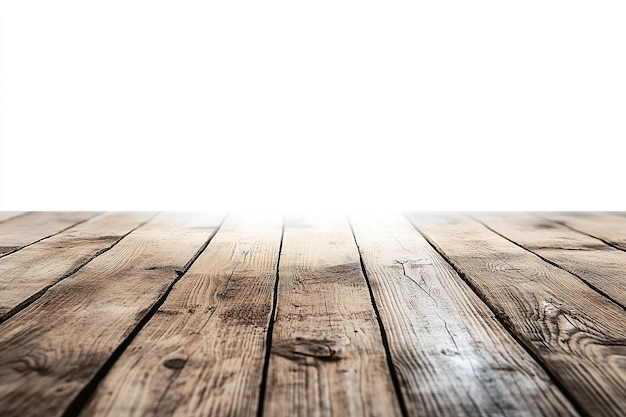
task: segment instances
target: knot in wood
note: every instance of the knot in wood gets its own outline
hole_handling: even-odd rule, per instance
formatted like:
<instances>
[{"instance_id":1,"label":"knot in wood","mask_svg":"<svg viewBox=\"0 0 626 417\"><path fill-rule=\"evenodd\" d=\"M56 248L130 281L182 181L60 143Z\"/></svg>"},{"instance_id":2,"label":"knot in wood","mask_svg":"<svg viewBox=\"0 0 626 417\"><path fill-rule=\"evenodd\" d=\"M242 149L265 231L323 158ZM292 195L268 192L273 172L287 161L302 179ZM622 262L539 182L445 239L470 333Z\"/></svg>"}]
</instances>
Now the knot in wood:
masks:
<instances>
[{"instance_id":1,"label":"knot in wood","mask_svg":"<svg viewBox=\"0 0 626 417\"><path fill-rule=\"evenodd\" d=\"M342 358L337 349L336 349L330 345L334 343L326 340L306 340L298 338L295 340L286 342L278 345L273 348L273 353L295 361L302 361L308 357L323 361L333 362L336 361L340 361Z\"/></svg>"},{"instance_id":2,"label":"knot in wood","mask_svg":"<svg viewBox=\"0 0 626 417\"><path fill-rule=\"evenodd\" d=\"M180 369L184 367L187 361L186 359L178 358L172 358L174 359L169 359L164 361L163 365L168 368L173 369Z\"/></svg>"}]
</instances>

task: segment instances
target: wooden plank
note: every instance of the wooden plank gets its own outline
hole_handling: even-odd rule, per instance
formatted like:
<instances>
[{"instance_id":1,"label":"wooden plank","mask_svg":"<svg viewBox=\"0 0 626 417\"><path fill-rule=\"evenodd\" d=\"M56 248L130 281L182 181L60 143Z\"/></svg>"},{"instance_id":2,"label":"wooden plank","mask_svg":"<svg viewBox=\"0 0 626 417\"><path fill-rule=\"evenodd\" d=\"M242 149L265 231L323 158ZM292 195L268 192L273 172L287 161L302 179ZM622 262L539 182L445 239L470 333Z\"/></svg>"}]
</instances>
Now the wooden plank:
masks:
<instances>
[{"instance_id":1,"label":"wooden plank","mask_svg":"<svg viewBox=\"0 0 626 417\"><path fill-rule=\"evenodd\" d=\"M450 266L423 238L402 215L350 215L357 242L388 339L394 366L397 372L409 415L440 416L477 416L481 415L534 416L554 416L577 415L576 411L535 360L524 350L498 321L488 308L462 280Z\"/></svg>"},{"instance_id":2,"label":"wooden plank","mask_svg":"<svg viewBox=\"0 0 626 417\"><path fill-rule=\"evenodd\" d=\"M388 367L385 350L366 282L361 270L358 253L349 225L345 217L290 216L286 219L285 233L280 262L278 298L268 373L264 412L268 416L389 416L400 415L400 408Z\"/></svg>"},{"instance_id":3,"label":"wooden plank","mask_svg":"<svg viewBox=\"0 0 626 417\"><path fill-rule=\"evenodd\" d=\"M38 297L52 285L70 275L100 253L118 242L126 234L155 215L148 213L107 213L93 218L63 232L0 259L0 322L4 320Z\"/></svg>"},{"instance_id":4,"label":"wooden plank","mask_svg":"<svg viewBox=\"0 0 626 417\"><path fill-rule=\"evenodd\" d=\"M604 212L552 212L548 213L538 213L548 219L560 223L580 232L599 239L622 250L626 250L626 218L618 213Z\"/></svg>"},{"instance_id":5,"label":"wooden plank","mask_svg":"<svg viewBox=\"0 0 626 417\"><path fill-rule=\"evenodd\" d=\"M552 265L492 232L478 222L461 215L422 216L414 214L409 217L420 230L464 276L481 298L487 302L500 320L508 325L517 338L531 350L587 415L622 417L626 412L626 311L592 289L573 275Z\"/></svg>"},{"instance_id":6,"label":"wooden plank","mask_svg":"<svg viewBox=\"0 0 626 417\"><path fill-rule=\"evenodd\" d=\"M177 277L177 271L182 270L213 233L221 217L214 214L187 214L166 213L159 216L146 225L134 231L113 248L87 264L69 279L64 280L54 286L41 298L0 325L0 408L4 417L29 415L46 416L60 416L72 401L86 386L126 338L164 295Z\"/></svg>"},{"instance_id":7,"label":"wooden plank","mask_svg":"<svg viewBox=\"0 0 626 417\"><path fill-rule=\"evenodd\" d=\"M33 243L63 231L98 214L94 212L32 212L21 216L15 217L0 223L0 257L5 256Z\"/></svg>"},{"instance_id":8,"label":"wooden plank","mask_svg":"<svg viewBox=\"0 0 626 417\"><path fill-rule=\"evenodd\" d=\"M282 229L282 216L253 217L240 215L228 218L218 233L188 272L175 286L165 302L124 352L104 379L81 415L88 416L142 416L146 415L231 416L255 415L258 405L266 345L266 336L272 309L273 293Z\"/></svg>"},{"instance_id":9,"label":"wooden plank","mask_svg":"<svg viewBox=\"0 0 626 417\"><path fill-rule=\"evenodd\" d=\"M0 211L0 222L3 222L7 220L11 219L20 215L24 214L24 212L12 211Z\"/></svg>"},{"instance_id":10,"label":"wooden plank","mask_svg":"<svg viewBox=\"0 0 626 417\"><path fill-rule=\"evenodd\" d=\"M601 241L558 224L529 213L478 213L474 216L486 225L502 235L547 260L576 275L591 286L626 308L626 252L616 249L605 244ZM607 218L607 223L613 219Z\"/></svg>"}]
</instances>

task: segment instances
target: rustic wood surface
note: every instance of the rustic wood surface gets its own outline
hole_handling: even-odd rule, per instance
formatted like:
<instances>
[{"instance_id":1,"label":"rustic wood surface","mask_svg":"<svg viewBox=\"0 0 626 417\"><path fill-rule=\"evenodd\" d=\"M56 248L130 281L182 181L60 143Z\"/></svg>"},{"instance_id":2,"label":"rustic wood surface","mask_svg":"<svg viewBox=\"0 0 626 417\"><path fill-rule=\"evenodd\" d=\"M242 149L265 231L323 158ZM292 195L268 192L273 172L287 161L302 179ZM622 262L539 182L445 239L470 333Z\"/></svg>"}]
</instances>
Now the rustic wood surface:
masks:
<instances>
[{"instance_id":1,"label":"rustic wood surface","mask_svg":"<svg viewBox=\"0 0 626 417\"><path fill-rule=\"evenodd\" d=\"M544 216L549 219L560 223L572 229L604 241L607 244L626 251L626 230L625 213L620 213L575 212L573 213L540 213Z\"/></svg>"},{"instance_id":2,"label":"rustic wood surface","mask_svg":"<svg viewBox=\"0 0 626 417\"><path fill-rule=\"evenodd\" d=\"M44 296L0 325L0 408L4 416L61 416L73 401L89 383L167 290L177 277L177 271L182 271L207 240L219 221L218 216L184 215L166 214L158 217L143 227L134 231L113 248L87 264L69 279L63 280L49 289Z\"/></svg>"},{"instance_id":3,"label":"rustic wood surface","mask_svg":"<svg viewBox=\"0 0 626 417\"><path fill-rule=\"evenodd\" d=\"M537 256L498 235L477 221L462 215L444 215L432 216L410 215L412 222L450 263L459 271L496 315L527 348L568 393L577 406L591 416L623 416L626 407L626 310L597 292L576 276L546 262Z\"/></svg>"},{"instance_id":4,"label":"rustic wood surface","mask_svg":"<svg viewBox=\"0 0 626 417\"><path fill-rule=\"evenodd\" d=\"M474 216L497 233L535 254L584 280L588 284L626 309L626 252L607 245L598 239L573 230L548 218L526 213L509 213L505 214L489 213L482 213ZM626 224L626 217L614 219L613 225Z\"/></svg>"},{"instance_id":5,"label":"rustic wood surface","mask_svg":"<svg viewBox=\"0 0 626 417\"><path fill-rule=\"evenodd\" d=\"M327 216L318 218L287 216L285 224L285 231L280 263L278 297L267 383L264 414L272 416L400 416L400 409L389 370L379 328L365 279L361 270L358 252L346 217Z\"/></svg>"},{"instance_id":6,"label":"rustic wood surface","mask_svg":"<svg viewBox=\"0 0 626 417\"><path fill-rule=\"evenodd\" d=\"M0 223L0 257L4 256L17 251L29 245L59 233L87 220L97 214L88 212L46 212L38 213L34 212L19 216L6 216L6 220Z\"/></svg>"},{"instance_id":7,"label":"rustic wood surface","mask_svg":"<svg viewBox=\"0 0 626 417\"><path fill-rule=\"evenodd\" d=\"M14 211L16 212L2 211L4 212L0 212L0 222L2 222L15 217L25 214L24 212L20 212Z\"/></svg>"},{"instance_id":8,"label":"rustic wood surface","mask_svg":"<svg viewBox=\"0 0 626 417\"><path fill-rule=\"evenodd\" d=\"M107 213L96 217L63 232L34 244L0 259L0 322L30 303L54 284L71 275L91 260L113 246L128 233L151 218L153 214L137 213Z\"/></svg>"},{"instance_id":9,"label":"rustic wood surface","mask_svg":"<svg viewBox=\"0 0 626 417\"><path fill-rule=\"evenodd\" d=\"M0 416L341 416L537 416L624 417L626 409L626 217L625 213L463 213L355 214L345 215L246 213L157 213L0 212Z\"/></svg>"},{"instance_id":10,"label":"rustic wood surface","mask_svg":"<svg viewBox=\"0 0 626 417\"><path fill-rule=\"evenodd\" d=\"M542 369L500 324L487 307L471 290L445 261L403 217L386 215L377 218L352 216L353 227L363 260L388 337L392 357L397 370L410 415L446 416L501 415L513 416L534 415L556 416L576 415L575 411Z\"/></svg>"},{"instance_id":11,"label":"rustic wood surface","mask_svg":"<svg viewBox=\"0 0 626 417\"><path fill-rule=\"evenodd\" d=\"M81 415L116 416L207 415L226 416L253 415L258 407L266 349L266 337L272 309L273 292L282 228L282 216L248 219L234 216L226 220L210 244L180 281L174 287L167 299L122 355L105 378Z\"/></svg>"}]
</instances>

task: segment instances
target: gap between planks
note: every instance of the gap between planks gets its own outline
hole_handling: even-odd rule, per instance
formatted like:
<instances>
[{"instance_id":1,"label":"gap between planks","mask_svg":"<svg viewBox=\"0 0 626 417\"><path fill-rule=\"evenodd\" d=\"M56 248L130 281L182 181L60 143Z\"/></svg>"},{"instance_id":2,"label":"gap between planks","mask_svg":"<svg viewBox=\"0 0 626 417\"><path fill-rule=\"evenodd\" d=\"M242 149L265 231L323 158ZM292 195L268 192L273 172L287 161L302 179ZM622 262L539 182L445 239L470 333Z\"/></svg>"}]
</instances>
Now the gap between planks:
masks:
<instances>
[{"instance_id":1,"label":"gap between planks","mask_svg":"<svg viewBox=\"0 0 626 417\"><path fill-rule=\"evenodd\" d=\"M175 286L206 249L215 235L215 232L196 254L182 269L182 273L178 271L178 276L148 313L115 351L103 367L76 398L65 413L66 417L78 415L83 409L83 405L87 402L101 380L107 377L108 372L115 364L118 359L127 349L167 300ZM263 415L264 399L267 389L267 376L271 357L271 350L273 339L274 322L278 306L278 290L280 283L279 274L284 234L284 222L279 247L275 270L274 290L272 294L271 312L267 335L265 342L265 359L263 363L262 380L259 393L257 411L258 417ZM359 264L367 286L370 300L379 326L387 361L392 378L395 372L389 344L372 288L372 284L367 274L362 255L351 223L350 228L353 240L358 249ZM396 376L394 387L397 397L400 402L403 416L407 415L406 406L402 407L403 399ZM532 354L526 347L507 327L506 323L502 322L518 343ZM429 245L442 255L434 244L429 241ZM444 257L447 263L454 269L454 264L448 259ZM473 291L479 295L478 291L470 285Z\"/></svg>"},{"instance_id":2,"label":"gap between planks","mask_svg":"<svg viewBox=\"0 0 626 417\"><path fill-rule=\"evenodd\" d=\"M328 215L324 216L288 216L285 223L285 236L279 272L278 300L276 318L273 330L272 354L270 358L264 414L269 416L284 415L304 416L309 415L361 415L366 416L401 415L386 356L386 349L380 338L380 331L359 259L358 250L346 216Z\"/></svg>"},{"instance_id":3,"label":"gap between planks","mask_svg":"<svg viewBox=\"0 0 626 417\"><path fill-rule=\"evenodd\" d=\"M366 270L361 249L357 240L352 222L348 217L348 220L353 238L359 254L359 261L362 273L365 279L373 308L375 313L380 332L382 342L385 349L385 354L390 375L397 398L402 416L407 417L410 415L407 408L406 401L402 392L402 389L396 368L393 362L389 341L377 303L373 291L370 278Z\"/></svg>"},{"instance_id":4,"label":"gap between planks","mask_svg":"<svg viewBox=\"0 0 626 417\"><path fill-rule=\"evenodd\" d=\"M278 251L282 230L282 218L260 220L229 216L211 242L169 294L160 307L115 363L81 413L86 416L96 415L103 416L185 413L189 415L252 415L257 412L266 346L266 333L272 307L272 290L275 280Z\"/></svg>"},{"instance_id":5,"label":"gap between planks","mask_svg":"<svg viewBox=\"0 0 626 417\"><path fill-rule=\"evenodd\" d=\"M590 237L601 241L607 245L621 251L626 251L626 222L624 219L625 213L608 212L606 213L597 212L575 213L560 213L537 213L547 220L557 223L567 228ZM606 222L607 216L621 221Z\"/></svg>"},{"instance_id":6,"label":"gap between planks","mask_svg":"<svg viewBox=\"0 0 626 417\"><path fill-rule=\"evenodd\" d=\"M0 223L0 258L16 252L68 230L81 224L100 214L96 212L30 212L10 218Z\"/></svg>"},{"instance_id":7,"label":"gap between planks","mask_svg":"<svg viewBox=\"0 0 626 417\"><path fill-rule=\"evenodd\" d=\"M73 400L98 373L100 369L177 277L175 271L183 269L212 234L223 216L199 214L168 214L160 215L141 229L135 231L111 250L97 257L69 280L62 281L31 305L0 325L0 407L7 416L21 416L25 407L30 413L54 416L62 415ZM134 291L140 285L143 291ZM47 398L37 402L36 398Z\"/></svg>"},{"instance_id":8,"label":"gap between planks","mask_svg":"<svg viewBox=\"0 0 626 417\"><path fill-rule=\"evenodd\" d=\"M399 214L395 216L385 215L373 218L352 216L353 226L385 328L389 334L391 355L399 376L409 415L449 416L500 415L542 415L547 416L578 415L571 404L536 362L496 319L487 306L407 220Z\"/></svg>"},{"instance_id":9,"label":"gap between planks","mask_svg":"<svg viewBox=\"0 0 626 417\"><path fill-rule=\"evenodd\" d=\"M147 213L103 213L50 237L39 241L10 254L0 259L0 293L4 294L0 302L0 324L37 300L56 284L73 275L94 259L111 249L131 233L150 221L156 215Z\"/></svg>"},{"instance_id":10,"label":"gap between planks","mask_svg":"<svg viewBox=\"0 0 626 417\"><path fill-rule=\"evenodd\" d=\"M568 227L559 222L545 219L559 226L548 229L552 231L560 227L570 235L549 235L545 230L547 226L536 221L531 214L521 213L508 213L504 216L493 213L484 213L470 216L489 230L546 262L573 275L592 289L612 302L626 310L626 253L612 245L608 245L602 240ZM533 238L538 231L542 234L541 239L536 239L537 244L532 244L535 240ZM545 247L537 243L548 242L553 246ZM555 242L562 242L561 246L554 246ZM564 251L568 251L567 256L559 253ZM601 242L599 248L595 241Z\"/></svg>"},{"instance_id":11,"label":"gap between planks","mask_svg":"<svg viewBox=\"0 0 626 417\"><path fill-rule=\"evenodd\" d=\"M626 334L620 324L624 322L624 310L589 287L573 275L544 261L535 255L496 234L478 222L464 215L423 215L411 214L409 218L436 250L444 256L474 290L490 307L510 332L538 361L584 416L623 416L626 400L623 370L613 365L626 355Z\"/></svg>"},{"instance_id":12,"label":"gap between planks","mask_svg":"<svg viewBox=\"0 0 626 417\"><path fill-rule=\"evenodd\" d=\"M216 227L205 242L188 262L179 270L175 270L177 276L168 287L164 293L150 309L148 313L142 318L136 326L114 351L111 355L94 376L83 388L67 407L63 417L74 417L79 416L98 387L101 382L106 376L124 352L141 331L154 316L165 302L176 284L181 280L193 264L206 249L210 243L222 226L225 220L225 217Z\"/></svg>"},{"instance_id":13,"label":"gap between planks","mask_svg":"<svg viewBox=\"0 0 626 417\"><path fill-rule=\"evenodd\" d=\"M267 392L267 381L269 370L269 364L271 356L271 348L273 340L273 332L276 315L278 300L279 281L280 277L279 273L285 232L285 216L283 213L282 222L281 234L276 265L275 278L272 299L272 308L266 337L264 361L262 371L262 378L259 391L259 394L256 417L263 417L263 413L265 405L265 399Z\"/></svg>"}]
</instances>

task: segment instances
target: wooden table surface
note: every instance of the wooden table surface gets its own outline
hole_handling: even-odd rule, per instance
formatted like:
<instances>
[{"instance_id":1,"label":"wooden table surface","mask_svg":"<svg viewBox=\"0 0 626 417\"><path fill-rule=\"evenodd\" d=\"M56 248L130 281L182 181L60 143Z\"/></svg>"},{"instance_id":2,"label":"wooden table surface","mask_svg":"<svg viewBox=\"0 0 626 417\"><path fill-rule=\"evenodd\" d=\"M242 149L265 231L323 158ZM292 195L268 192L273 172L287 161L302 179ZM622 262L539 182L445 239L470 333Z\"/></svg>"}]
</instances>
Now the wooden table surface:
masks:
<instances>
[{"instance_id":1,"label":"wooden table surface","mask_svg":"<svg viewBox=\"0 0 626 417\"><path fill-rule=\"evenodd\" d=\"M0 217L0 416L555 416L626 416L626 213L431 213L337 214L70 212L1 212Z\"/></svg>"}]
</instances>

